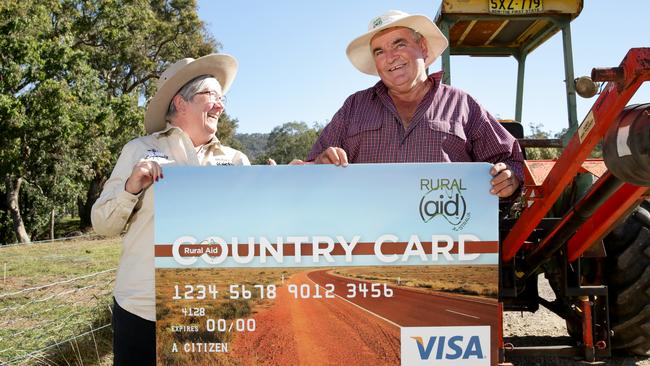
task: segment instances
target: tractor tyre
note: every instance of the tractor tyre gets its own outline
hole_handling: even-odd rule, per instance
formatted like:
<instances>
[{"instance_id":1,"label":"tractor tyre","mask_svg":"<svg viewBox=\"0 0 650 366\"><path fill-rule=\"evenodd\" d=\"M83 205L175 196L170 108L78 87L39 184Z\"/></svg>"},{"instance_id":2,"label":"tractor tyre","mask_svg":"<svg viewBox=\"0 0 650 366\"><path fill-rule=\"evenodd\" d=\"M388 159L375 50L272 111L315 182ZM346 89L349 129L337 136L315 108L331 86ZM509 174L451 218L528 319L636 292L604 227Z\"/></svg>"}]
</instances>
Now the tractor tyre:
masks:
<instances>
[{"instance_id":1,"label":"tractor tyre","mask_svg":"<svg viewBox=\"0 0 650 366\"><path fill-rule=\"evenodd\" d=\"M610 325L613 332L611 341L613 350L640 355L650 355L650 202L645 201L634 210L628 217L605 237L604 241L607 254L606 277L609 293ZM582 333L573 324L573 333Z\"/></svg>"}]
</instances>

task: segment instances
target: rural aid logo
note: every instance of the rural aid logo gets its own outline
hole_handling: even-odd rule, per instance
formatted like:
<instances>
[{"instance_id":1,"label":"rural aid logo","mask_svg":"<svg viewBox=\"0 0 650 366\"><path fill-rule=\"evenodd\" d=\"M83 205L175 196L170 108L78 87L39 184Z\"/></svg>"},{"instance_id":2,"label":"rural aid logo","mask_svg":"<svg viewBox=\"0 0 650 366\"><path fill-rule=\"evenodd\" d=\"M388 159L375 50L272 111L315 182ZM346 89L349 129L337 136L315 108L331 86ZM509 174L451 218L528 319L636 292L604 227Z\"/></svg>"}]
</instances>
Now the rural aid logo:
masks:
<instances>
[{"instance_id":1,"label":"rural aid logo","mask_svg":"<svg viewBox=\"0 0 650 366\"><path fill-rule=\"evenodd\" d=\"M459 178L420 178L420 191L422 195L419 206L419 210L420 216L425 224L437 218L441 218L448 222L452 226L455 231L462 230L470 219L471 215L467 208L467 203L463 193L468 189L463 184L463 180Z\"/></svg>"},{"instance_id":2,"label":"rural aid logo","mask_svg":"<svg viewBox=\"0 0 650 366\"><path fill-rule=\"evenodd\" d=\"M401 327L401 365L436 365L473 366L490 365L490 326L452 326L448 327Z\"/></svg>"}]
</instances>

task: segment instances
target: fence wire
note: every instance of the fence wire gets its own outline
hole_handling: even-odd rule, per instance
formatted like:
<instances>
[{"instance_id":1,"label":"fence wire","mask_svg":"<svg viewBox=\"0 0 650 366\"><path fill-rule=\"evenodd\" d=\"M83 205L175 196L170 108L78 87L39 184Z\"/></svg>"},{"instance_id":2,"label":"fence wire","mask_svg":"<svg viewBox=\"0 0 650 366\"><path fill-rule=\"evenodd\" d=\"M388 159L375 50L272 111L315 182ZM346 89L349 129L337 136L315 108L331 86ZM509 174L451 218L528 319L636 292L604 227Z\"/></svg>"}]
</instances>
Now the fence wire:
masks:
<instances>
[{"instance_id":1,"label":"fence wire","mask_svg":"<svg viewBox=\"0 0 650 366\"><path fill-rule=\"evenodd\" d=\"M17 357L12 359L5 363L0 362L0 365L15 365L19 363L24 361L28 361L32 359L38 359L38 356L53 348L58 347L65 344L79 339L95 333L103 329L110 327L112 323L108 323L97 328L91 328L91 330L75 336L53 344L49 346L36 350L22 356Z\"/></svg>"},{"instance_id":2,"label":"fence wire","mask_svg":"<svg viewBox=\"0 0 650 366\"><path fill-rule=\"evenodd\" d=\"M102 354L106 353L108 333L101 333L101 339L96 337L96 333L110 326L113 283L120 250L118 238L103 240L88 240L41 243L37 246L19 245L7 246L15 250L0 251L0 255L11 270L0 283L5 290L0 296L0 366L15 365L50 364L53 358L74 361L90 358L92 365L100 359L98 345L104 347Z\"/></svg>"}]
</instances>

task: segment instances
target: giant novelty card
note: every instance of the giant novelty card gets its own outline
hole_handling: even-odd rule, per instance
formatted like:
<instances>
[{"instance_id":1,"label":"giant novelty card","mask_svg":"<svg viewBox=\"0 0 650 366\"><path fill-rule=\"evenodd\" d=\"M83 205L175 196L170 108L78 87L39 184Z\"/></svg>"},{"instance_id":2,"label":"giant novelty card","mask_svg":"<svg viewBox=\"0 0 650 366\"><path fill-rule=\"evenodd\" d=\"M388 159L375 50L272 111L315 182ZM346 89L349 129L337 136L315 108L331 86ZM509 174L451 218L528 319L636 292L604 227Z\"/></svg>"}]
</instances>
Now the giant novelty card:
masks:
<instances>
[{"instance_id":1,"label":"giant novelty card","mask_svg":"<svg viewBox=\"0 0 650 366\"><path fill-rule=\"evenodd\" d=\"M159 365L376 365L495 365L499 318L497 308L498 278L498 199L490 193L490 163L464 163L458 164L355 164L344 168L327 165L226 167L165 167L164 179L155 184L155 244L157 335L157 360Z\"/></svg>"}]
</instances>

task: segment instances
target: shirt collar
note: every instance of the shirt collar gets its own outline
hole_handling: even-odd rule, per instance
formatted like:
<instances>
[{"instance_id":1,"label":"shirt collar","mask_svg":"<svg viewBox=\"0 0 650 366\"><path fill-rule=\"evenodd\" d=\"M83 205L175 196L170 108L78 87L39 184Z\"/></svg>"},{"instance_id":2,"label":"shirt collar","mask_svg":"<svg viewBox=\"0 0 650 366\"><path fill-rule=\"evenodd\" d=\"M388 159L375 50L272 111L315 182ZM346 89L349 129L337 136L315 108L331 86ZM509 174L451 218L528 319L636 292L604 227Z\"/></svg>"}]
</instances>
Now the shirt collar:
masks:
<instances>
[{"instance_id":1,"label":"shirt collar","mask_svg":"<svg viewBox=\"0 0 650 366\"><path fill-rule=\"evenodd\" d=\"M431 81L433 86L434 93L438 88L442 77L444 72L442 71L435 72L428 75L427 79ZM383 81L379 80L373 87L373 97L376 97L382 94L388 94L388 89Z\"/></svg>"},{"instance_id":2,"label":"shirt collar","mask_svg":"<svg viewBox=\"0 0 650 366\"><path fill-rule=\"evenodd\" d=\"M175 126L168 122L167 121L165 128L159 131L152 133L152 136L156 137L165 136L170 134L174 132L171 131L174 130L182 131L179 127Z\"/></svg>"},{"instance_id":3,"label":"shirt collar","mask_svg":"<svg viewBox=\"0 0 650 366\"><path fill-rule=\"evenodd\" d=\"M174 125L167 121L165 128L163 130L152 133L152 136L159 138L163 136L168 136L175 133L179 133L186 134L183 130L177 126ZM222 146L219 140L216 136L212 136L214 137L207 143L203 145L206 149L213 146L218 147Z\"/></svg>"}]
</instances>

